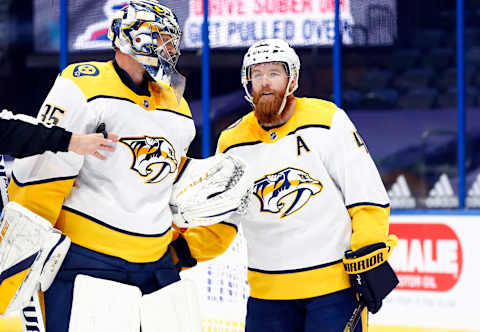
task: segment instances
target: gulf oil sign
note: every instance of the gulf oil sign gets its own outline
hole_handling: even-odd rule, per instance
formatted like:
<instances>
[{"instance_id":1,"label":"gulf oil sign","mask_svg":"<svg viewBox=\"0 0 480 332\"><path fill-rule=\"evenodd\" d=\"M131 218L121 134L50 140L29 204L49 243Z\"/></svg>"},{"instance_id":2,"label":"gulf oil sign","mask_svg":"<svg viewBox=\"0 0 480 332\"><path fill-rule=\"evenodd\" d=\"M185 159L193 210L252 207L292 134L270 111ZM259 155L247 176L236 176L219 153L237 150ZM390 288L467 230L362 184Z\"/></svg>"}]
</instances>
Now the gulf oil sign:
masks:
<instances>
[{"instance_id":1,"label":"gulf oil sign","mask_svg":"<svg viewBox=\"0 0 480 332\"><path fill-rule=\"evenodd\" d=\"M462 270L462 261L463 261L461 244L455 232L447 224L433 224L394 223L390 225L390 233L397 235L399 239L398 244L389 260L398 277L400 282L396 289L401 290L431 291L442 292L450 290L457 282L460 277Z\"/></svg>"}]
</instances>

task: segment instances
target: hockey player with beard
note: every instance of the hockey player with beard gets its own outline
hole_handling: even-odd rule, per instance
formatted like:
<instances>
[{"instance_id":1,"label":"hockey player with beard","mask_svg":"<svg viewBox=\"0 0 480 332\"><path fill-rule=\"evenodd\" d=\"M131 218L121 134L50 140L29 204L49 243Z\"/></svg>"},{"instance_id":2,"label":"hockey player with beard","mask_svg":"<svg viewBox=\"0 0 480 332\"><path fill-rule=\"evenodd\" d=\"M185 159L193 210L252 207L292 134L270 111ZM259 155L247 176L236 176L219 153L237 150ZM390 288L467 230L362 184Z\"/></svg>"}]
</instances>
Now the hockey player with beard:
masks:
<instances>
[{"instance_id":1,"label":"hockey player with beard","mask_svg":"<svg viewBox=\"0 0 480 332\"><path fill-rule=\"evenodd\" d=\"M216 151L241 157L249 164L254 183L253 195L246 214L236 216L234 221L243 228L248 250L248 277L250 292L247 308L246 332L312 332L316 331L335 332L343 330L359 299L373 314L381 308L383 298L397 285L398 281L387 260L396 242L395 235L388 235L389 200L377 170L360 135L344 111L331 102L312 98L300 98L293 95L298 86L300 62L294 50L284 40L266 39L251 46L244 57L241 78L247 100L253 105L253 110L221 133ZM367 309L362 312L362 323L357 325L355 332L367 331Z\"/></svg>"},{"instance_id":2,"label":"hockey player with beard","mask_svg":"<svg viewBox=\"0 0 480 332\"><path fill-rule=\"evenodd\" d=\"M201 182L201 188L216 178L212 189L223 192L211 198L215 202L203 212L211 216L228 215L238 207L247 190L232 191L241 181L232 184L242 166L231 157L215 157L198 160L186 159L186 153L195 135L195 129L188 104L183 97L184 79L175 69L180 52L181 30L173 11L154 0L132 0L112 17L108 35L116 52L113 61L76 63L67 67L57 78L38 115L38 120L55 119L58 126L78 134L91 133L102 127L119 136L115 152L106 151L107 161L101 161L91 156L48 153L15 161L9 191L10 200L0 224L0 315L24 306L36 289L41 289L40 300L44 314L38 312L39 302L32 297L36 311L28 310L26 325L46 319L46 332L105 331L140 331L149 332L159 330L193 332L201 330L201 322L192 284L181 281L174 257L190 259L187 265L218 256L237 233L236 225L221 223L199 227L174 241L173 222L175 213L170 207L173 200L186 212L182 199L182 183L190 190L188 174L194 181L196 172L208 178ZM219 199L226 192L233 192L234 197L224 201L225 211L218 211ZM199 250L192 259L186 251L186 240ZM26 328L44 332L43 326ZM231 201L238 202L238 206L229 206ZM202 221L209 220L200 215Z\"/></svg>"}]
</instances>

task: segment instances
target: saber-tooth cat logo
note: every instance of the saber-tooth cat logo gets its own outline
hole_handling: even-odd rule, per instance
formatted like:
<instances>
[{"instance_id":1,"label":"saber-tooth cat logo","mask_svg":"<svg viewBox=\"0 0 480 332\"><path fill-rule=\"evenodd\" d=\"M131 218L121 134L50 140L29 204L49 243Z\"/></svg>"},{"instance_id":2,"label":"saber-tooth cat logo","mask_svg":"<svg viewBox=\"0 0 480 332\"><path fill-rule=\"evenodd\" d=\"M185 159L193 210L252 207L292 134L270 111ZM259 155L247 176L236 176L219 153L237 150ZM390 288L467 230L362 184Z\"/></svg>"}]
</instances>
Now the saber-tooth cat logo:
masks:
<instances>
[{"instance_id":1,"label":"saber-tooth cat logo","mask_svg":"<svg viewBox=\"0 0 480 332\"><path fill-rule=\"evenodd\" d=\"M267 175L255 182L254 187L254 195L260 200L261 208L261 212L268 212L276 214L282 212L280 219L288 216L299 210L309 201L311 197L317 194L322 190L323 186L320 181L313 178L306 172L296 168L290 167L269 175ZM292 194L290 201L285 199Z\"/></svg>"},{"instance_id":2,"label":"saber-tooth cat logo","mask_svg":"<svg viewBox=\"0 0 480 332\"><path fill-rule=\"evenodd\" d=\"M141 137L129 137L121 138L119 141L129 147L129 148L133 155L133 161L130 169L136 171L140 176L147 178L144 183L157 183L161 181L170 173L174 173L177 169L178 162L175 157L175 151L171 143L163 137L154 137L145 136Z\"/></svg>"}]
</instances>

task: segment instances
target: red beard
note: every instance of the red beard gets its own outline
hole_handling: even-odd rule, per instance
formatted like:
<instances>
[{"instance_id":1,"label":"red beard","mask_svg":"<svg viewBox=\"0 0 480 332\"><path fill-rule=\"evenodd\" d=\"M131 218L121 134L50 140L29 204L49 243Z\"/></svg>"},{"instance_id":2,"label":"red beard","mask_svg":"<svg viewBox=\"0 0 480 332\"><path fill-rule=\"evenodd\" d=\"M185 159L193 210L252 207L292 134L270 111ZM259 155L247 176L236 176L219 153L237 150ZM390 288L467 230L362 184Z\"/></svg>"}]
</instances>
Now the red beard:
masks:
<instances>
[{"instance_id":1,"label":"red beard","mask_svg":"<svg viewBox=\"0 0 480 332\"><path fill-rule=\"evenodd\" d=\"M258 93L253 92L254 112L257 119L260 124L271 124L281 122L283 112L293 100L293 96L289 95L287 98L286 104L281 114L277 114L281 106L283 100L284 94L282 90L282 92L276 91L269 91L273 94L264 96L263 93L266 91L262 91Z\"/></svg>"}]
</instances>

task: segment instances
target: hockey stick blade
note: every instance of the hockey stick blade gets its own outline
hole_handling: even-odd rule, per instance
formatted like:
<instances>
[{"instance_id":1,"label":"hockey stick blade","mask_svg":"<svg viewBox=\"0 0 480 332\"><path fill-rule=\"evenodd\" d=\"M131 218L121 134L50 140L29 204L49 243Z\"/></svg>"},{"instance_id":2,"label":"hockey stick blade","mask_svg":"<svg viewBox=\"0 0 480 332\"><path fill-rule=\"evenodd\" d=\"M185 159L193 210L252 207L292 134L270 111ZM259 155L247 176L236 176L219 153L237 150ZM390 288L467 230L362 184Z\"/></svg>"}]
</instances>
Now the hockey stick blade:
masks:
<instances>
[{"instance_id":1,"label":"hockey stick blade","mask_svg":"<svg viewBox=\"0 0 480 332\"><path fill-rule=\"evenodd\" d=\"M357 304L353 311L353 312L344 329L343 332L353 332L361 316L362 310L366 307L365 302L361 301L357 303Z\"/></svg>"}]
</instances>

